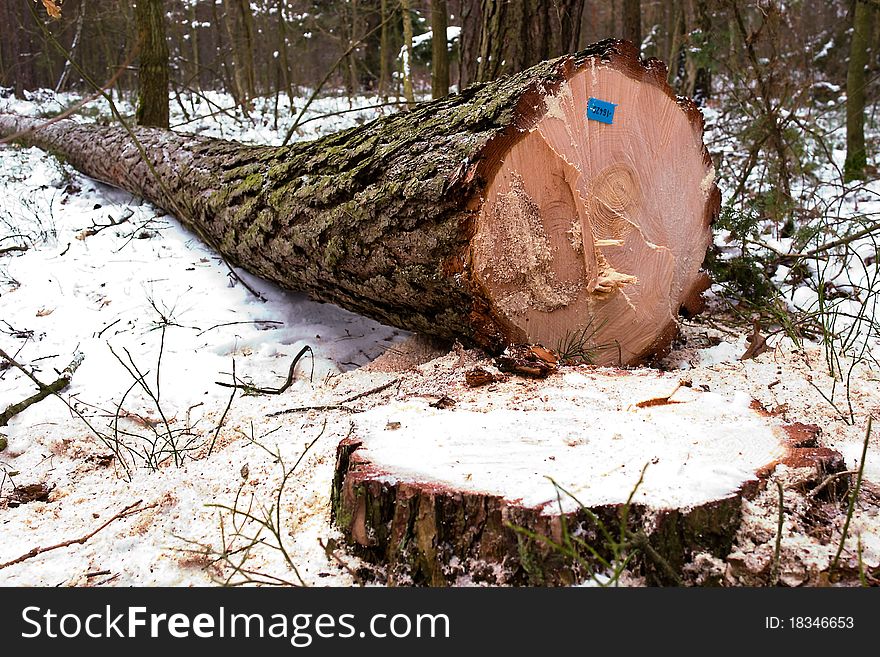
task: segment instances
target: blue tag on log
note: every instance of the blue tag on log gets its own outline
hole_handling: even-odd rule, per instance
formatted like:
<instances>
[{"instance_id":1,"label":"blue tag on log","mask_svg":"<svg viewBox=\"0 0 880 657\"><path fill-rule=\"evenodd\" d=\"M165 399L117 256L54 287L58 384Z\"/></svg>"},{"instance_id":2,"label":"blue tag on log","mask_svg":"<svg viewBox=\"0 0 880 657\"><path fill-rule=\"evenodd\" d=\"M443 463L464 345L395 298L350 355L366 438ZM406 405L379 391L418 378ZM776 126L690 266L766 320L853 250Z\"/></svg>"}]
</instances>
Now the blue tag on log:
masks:
<instances>
[{"instance_id":1,"label":"blue tag on log","mask_svg":"<svg viewBox=\"0 0 880 657\"><path fill-rule=\"evenodd\" d=\"M590 96L588 103L587 112L587 118L593 120L608 124L612 124L616 104L604 101Z\"/></svg>"}]
</instances>

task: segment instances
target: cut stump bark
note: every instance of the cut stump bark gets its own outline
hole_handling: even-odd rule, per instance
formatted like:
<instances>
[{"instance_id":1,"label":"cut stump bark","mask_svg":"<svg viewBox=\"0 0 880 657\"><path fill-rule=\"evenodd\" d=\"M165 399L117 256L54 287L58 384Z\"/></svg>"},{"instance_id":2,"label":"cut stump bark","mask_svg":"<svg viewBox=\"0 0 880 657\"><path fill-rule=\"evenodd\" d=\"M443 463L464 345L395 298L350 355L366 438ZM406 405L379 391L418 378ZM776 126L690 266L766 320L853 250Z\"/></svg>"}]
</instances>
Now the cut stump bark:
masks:
<instances>
[{"instance_id":1,"label":"cut stump bark","mask_svg":"<svg viewBox=\"0 0 880 657\"><path fill-rule=\"evenodd\" d=\"M580 564L546 541L564 544L566 535L576 536L609 562L616 554L602 526L617 540L624 525L633 566L653 583L676 583L686 563L699 552L722 558L731 550L740 521L742 501L755 496L778 463L811 470L818 485L826 474L844 469L843 458L836 452L815 446L817 426L785 425L744 400L731 400L678 385L677 379L654 372L577 369L541 382L512 381L474 390L464 385L451 394L458 400L452 408L436 409L425 400L412 399L373 409L355 417L355 432L339 445L332 496L332 517L355 554L386 568L390 583L444 585L468 580L500 584L561 585L580 581L593 568L602 571L599 561L582 545Z\"/></svg>"},{"instance_id":2,"label":"cut stump bark","mask_svg":"<svg viewBox=\"0 0 880 657\"><path fill-rule=\"evenodd\" d=\"M400 327L495 350L512 343L541 344L553 350L576 335L599 364L634 364L665 350L676 332L679 311L696 312L707 279L700 271L720 202L711 160L703 144L701 113L691 101L675 97L666 81L666 66L655 60L642 61L631 43L609 40L508 77L319 140L282 147L259 147L153 129L135 129L139 146L124 129L0 115L0 137L20 133L20 141L56 152L85 174L143 197L177 216L230 261L272 281ZM586 106L591 97L616 105L611 124L589 119Z\"/></svg>"}]
</instances>

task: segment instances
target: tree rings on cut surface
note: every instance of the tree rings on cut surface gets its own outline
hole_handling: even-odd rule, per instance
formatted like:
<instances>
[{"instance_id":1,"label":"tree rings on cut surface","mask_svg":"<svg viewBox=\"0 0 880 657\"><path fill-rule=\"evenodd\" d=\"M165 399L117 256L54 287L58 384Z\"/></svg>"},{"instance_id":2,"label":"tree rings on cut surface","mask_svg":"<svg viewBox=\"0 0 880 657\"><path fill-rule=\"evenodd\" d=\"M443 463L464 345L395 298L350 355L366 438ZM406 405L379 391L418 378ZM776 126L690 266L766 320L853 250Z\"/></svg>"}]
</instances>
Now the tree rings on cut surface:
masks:
<instances>
[{"instance_id":1,"label":"tree rings on cut surface","mask_svg":"<svg viewBox=\"0 0 880 657\"><path fill-rule=\"evenodd\" d=\"M472 246L473 274L489 295L510 342L539 343L555 350L568 334L583 334L597 364L634 363L663 349L673 337L680 309L706 286L700 268L711 239L710 220L717 213L720 197L714 182L714 169L703 144L701 114L689 102L676 99L657 70L663 66L656 62L641 63L629 44L619 44L616 55L588 58L570 70L565 81L542 98L545 109L532 128L504 154L486 192ZM587 119L587 103L592 97L616 104L612 124Z\"/></svg>"}]
</instances>

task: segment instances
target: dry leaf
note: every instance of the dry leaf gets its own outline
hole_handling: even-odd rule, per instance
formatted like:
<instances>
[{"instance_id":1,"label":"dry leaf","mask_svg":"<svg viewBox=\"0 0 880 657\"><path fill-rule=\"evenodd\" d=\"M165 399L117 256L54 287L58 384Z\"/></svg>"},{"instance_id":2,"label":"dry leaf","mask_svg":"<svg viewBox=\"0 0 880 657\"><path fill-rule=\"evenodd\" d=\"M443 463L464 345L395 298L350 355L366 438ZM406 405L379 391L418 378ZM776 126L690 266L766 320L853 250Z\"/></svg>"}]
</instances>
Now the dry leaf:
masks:
<instances>
[{"instance_id":1,"label":"dry leaf","mask_svg":"<svg viewBox=\"0 0 880 657\"><path fill-rule=\"evenodd\" d=\"M54 312L54 308L50 309L44 308L42 308L37 311L36 316L39 317L44 317L49 315L53 313Z\"/></svg>"},{"instance_id":2,"label":"dry leaf","mask_svg":"<svg viewBox=\"0 0 880 657\"><path fill-rule=\"evenodd\" d=\"M744 353L740 358L741 361L748 359L752 359L763 353L769 349L767 345L766 340L760 333L759 323L756 321L753 322L753 332L751 336L747 337L748 347Z\"/></svg>"},{"instance_id":3,"label":"dry leaf","mask_svg":"<svg viewBox=\"0 0 880 657\"><path fill-rule=\"evenodd\" d=\"M56 19L61 19L61 6L64 0L41 0L43 5L45 8L47 13L51 18Z\"/></svg>"}]
</instances>

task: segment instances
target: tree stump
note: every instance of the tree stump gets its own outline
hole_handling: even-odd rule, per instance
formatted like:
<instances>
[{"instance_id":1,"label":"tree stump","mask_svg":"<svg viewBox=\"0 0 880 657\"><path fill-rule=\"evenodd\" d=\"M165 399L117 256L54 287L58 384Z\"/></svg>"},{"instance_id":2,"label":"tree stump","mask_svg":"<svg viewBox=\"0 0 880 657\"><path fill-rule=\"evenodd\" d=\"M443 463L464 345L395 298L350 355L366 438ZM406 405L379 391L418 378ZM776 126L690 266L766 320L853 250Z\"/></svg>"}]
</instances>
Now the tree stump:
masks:
<instances>
[{"instance_id":1,"label":"tree stump","mask_svg":"<svg viewBox=\"0 0 880 657\"><path fill-rule=\"evenodd\" d=\"M641 60L632 44L608 39L577 53L337 134L285 147L261 147L146 128L134 129L137 143L125 129L0 115L0 137L18 133L20 141L56 152L87 175L142 196L175 215L233 263L272 281L393 325L494 350L512 343L540 343L552 350L575 338L598 363L634 364L665 350L676 332L678 311L696 312L707 279L699 272L710 238L710 224L721 204L713 167L702 140L702 117L694 104L672 94L662 62ZM600 113L587 112L591 97L607 103Z\"/></svg>"},{"instance_id":2,"label":"tree stump","mask_svg":"<svg viewBox=\"0 0 880 657\"><path fill-rule=\"evenodd\" d=\"M602 568L598 556L610 561L623 553L614 544L625 530L625 552L636 555L631 564L653 583L676 584L685 564L698 552L722 558L730 551L740 521L742 501L757 494L777 464L810 468L817 484L829 473L844 469L843 457L816 444L817 426L784 425L745 399L733 400L681 386L676 378L656 372L576 369L543 381L512 381L472 390L463 385L448 393L457 401L450 409L413 397L354 416L355 431L339 445L332 496L333 520L354 553L386 568L390 583L444 585L465 581L542 585L571 584ZM563 544L581 541L579 561L549 543Z\"/></svg>"}]
</instances>

